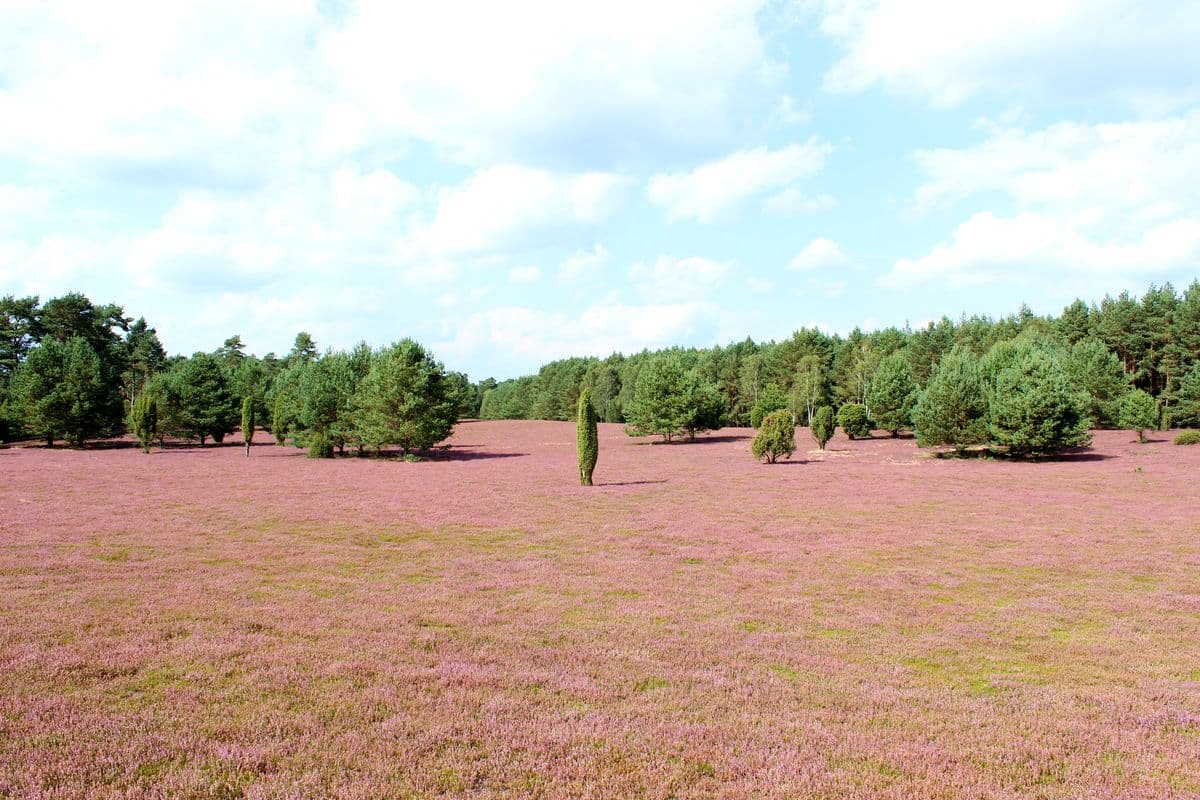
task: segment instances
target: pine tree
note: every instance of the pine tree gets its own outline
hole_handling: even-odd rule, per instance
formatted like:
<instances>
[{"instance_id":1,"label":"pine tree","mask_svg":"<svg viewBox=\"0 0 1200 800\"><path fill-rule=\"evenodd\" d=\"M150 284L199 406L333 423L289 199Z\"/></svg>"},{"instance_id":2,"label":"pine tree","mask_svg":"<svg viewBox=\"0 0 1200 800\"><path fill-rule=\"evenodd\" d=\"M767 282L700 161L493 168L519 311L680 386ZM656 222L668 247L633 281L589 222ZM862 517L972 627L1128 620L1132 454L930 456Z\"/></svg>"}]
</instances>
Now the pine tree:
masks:
<instances>
[{"instance_id":1,"label":"pine tree","mask_svg":"<svg viewBox=\"0 0 1200 800\"><path fill-rule=\"evenodd\" d=\"M174 369L179 392L183 433L188 436L198 438L202 447L209 436L217 443L222 442L225 435L233 431L237 420L237 407L229 387L227 375L219 360L213 354L197 353Z\"/></svg>"},{"instance_id":2,"label":"pine tree","mask_svg":"<svg viewBox=\"0 0 1200 800\"><path fill-rule=\"evenodd\" d=\"M1120 403L1119 421L1122 428L1136 431L1141 443L1146 443L1145 430L1156 428L1157 412L1154 400L1149 394L1139 389L1127 393Z\"/></svg>"},{"instance_id":3,"label":"pine tree","mask_svg":"<svg viewBox=\"0 0 1200 800\"><path fill-rule=\"evenodd\" d=\"M913 415L916 440L920 447L951 445L960 451L971 445L985 443L988 439L987 423L988 411L987 398L977 362L970 352L957 346L944 356L935 368L924 391L920 395Z\"/></svg>"},{"instance_id":4,"label":"pine tree","mask_svg":"<svg viewBox=\"0 0 1200 800\"><path fill-rule=\"evenodd\" d=\"M1009 452L1016 455L1032 455L1056 452L1069 447L1087 445L1091 439L1088 429L1089 419L1077 393L1070 385L1066 373L1054 351L1042 346L1032 346L1022 350L1016 360L997 374L990 409L990 431L993 441L1008 448Z\"/></svg>"},{"instance_id":5,"label":"pine tree","mask_svg":"<svg viewBox=\"0 0 1200 800\"><path fill-rule=\"evenodd\" d=\"M626 431L631 436L650 435L661 435L666 442L684 431L693 417L694 411L689 402L687 371L677 353L668 353L652 359L639 370L632 399L624 410L627 422Z\"/></svg>"},{"instance_id":6,"label":"pine tree","mask_svg":"<svg viewBox=\"0 0 1200 800\"><path fill-rule=\"evenodd\" d=\"M1064 364L1070 384L1080 392L1091 427L1109 427L1116 423L1121 399L1129 390L1130 382L1122 367L1120 359L1099 340L1089 338L1076 341L1066 353Z\"/></svg>"},{"instance_id":7,"label":"pine tree","mask_svg":"<svg viewBox=\"0 0 1200 800\"><path fill-rule=\"evenodd\" d=\"M414 449L426 449L449 437L457 420L455 405L447 390L444 368L420 345L409 338L380 351L373 357L369 372L363 380L354 399L356 412L360 417L364 443L378 449L388 445L399 445L406 456Z\"/></svg>"},{"instance_id":8,"label":"pine tree","mask_svg":"<svg viewBox=\"0 0 1200 800\"><path fill-rule=\"evenodd\" d=\"M791 413L784 408L770 413L763 420L758 432L751 444L751 451L756 459L765 459L767 463L775 463L779 457L789 458L795 452L795 429Z\"/></svg>"},{"instance_id":9,"label":"pine tree","mask_svg":"<svg viewBox=\"0 0 1200 800\"><path fill-rule=\"evenodd\" d=\"M598 433L597 414L591 402L591 392L584 388L579 397L577 419L577 454L581 486L593 486L592 478L598 457Z\"/></svg>"},{"instance_id":10,"label":"pine tree","mask_svg":"<svg viewBox=\"0 0 1200 800\"><path fill-rule=\"evenodd\" d=\"M13 377L10 402L15 408L21 427L46 441L50 446L57 438L63 438L76 445L110 431L109 413L112 389L104 383L101 362L90 344L84 338L76 336L61 342L51 338L30 350Z\"/></svg>"},{"instance_id":11,"label":"pine tree","mask_svg":"<svg viewBox=\"0 0 1200 800\"><path fill-rule=\"evenodd\" d=\"M870 413L876 424L896 437L902 429L911 428L913 412L918 394L918 389L906 356L901 352L897 351L883 361L875 375L869 394Z\"/></svg>"}]
</instances>

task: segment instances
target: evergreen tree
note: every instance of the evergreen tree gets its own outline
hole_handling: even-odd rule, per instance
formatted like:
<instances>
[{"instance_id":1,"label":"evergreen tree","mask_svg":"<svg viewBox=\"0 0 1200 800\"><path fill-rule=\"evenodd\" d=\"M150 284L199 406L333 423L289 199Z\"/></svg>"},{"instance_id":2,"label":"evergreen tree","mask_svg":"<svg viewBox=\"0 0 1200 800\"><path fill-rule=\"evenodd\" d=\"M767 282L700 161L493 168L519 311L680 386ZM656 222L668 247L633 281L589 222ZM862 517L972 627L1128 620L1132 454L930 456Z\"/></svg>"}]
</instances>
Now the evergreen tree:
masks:
<instances>
[{"instance_id":1,"label":"evergreen tree","mask_svg":"<svg viewBox=\"0 0 1200 800\"><path fill-rule=\"evenodd\" d=\"M110 410L111 390L104 382L100 359L87 341L76 335L62 342L50 338L30 351L13 376L10 401L19 417L21 427L52 445L56 439L62 438L78 446L86 440L111 432Z\"/></svg>"},{"instance_id":2,"label":"evergreen tree","mask_svg":"<svg viewBox=\"0 0 1200 800\"><path fill-rule=\"evenodd\" d=\"M971 445L985 443L988 438L987 422L988 416L987 396L976 360L967 349L956 347L944 356L935 368L915 407L913 415L916 440L920 447L951 445L960 451Z\"/></svg>"},{"instance_id":3,"label":"evergreen tree","mask_svg":"<svg viewBox=\"0 0 1200 800\"><path fill-rule=\"evenodd\" d=\"M305 331L300 331L295 338L293 347L288 357L287 362L289 366L298 363L307 363L316 360L318 352L315 342L310 334Z\"/></svg>"},{"instance_id":4,"label":"evergreen tree","mask_svg":"<svg viewBox=\"0 0 1200 800\"><path fill-rule=\"evenodd\" d=\"M765 417L772 412L788 408L788 396L774 383L768 383L761 391L757 401L752 408L750 422L752 428L758 428Z\"/></svg>"},{"instance_id":5,"label":"evergreen tree","mask_svg":"<svg viewBox=\"0 0 1200 800\"><path fill-rule=\"evenodd\" d=\"M875 375L869 394L870 414L878 426L897 437L900 430L911 427L913 410L916 404L918 389L907 358L902 352L897 351L884 360Z\"/></svg>"},{"instance_id":6,"label":"evergreen tree","mask_svg":"<svg viewBox=\"0 0 1200 800\"><path fill-rule=\"evenodd\" d=\"M835 431L834 413L832 407L826 405L818 408L814 415L810 430L820 450L824 450L827 443L832 437Z\"/></svg>"},{"instance_id":7,"label":"evergreen tree","mask_svg":"<svg viewBox=\"0 0 1200 800\"><path fill-rule=\"evenodd\" d=\"M249 458L251 445L255 430L255 399L251 396L247 396L243 398L241 418L241 428L245 445L245 455Z\"/></svg>"},{"instance_id":8,"label":"evergreen tree","mask_svg":"<svg viewBox=\"0 0 1200 800\"><path fill-rule=\"evenodd\" d=\"M837 423L851 440L870 437L872 426L865 406L858 403L847 403L838 410L837 417Z\"/></svg>"},{"instance_id":9,"label":"evergreen tree","mask_svg":"<svg viewBox=\"0 0 1200 800\"><path fill-rule=\"evenodd\" d=\"M286 396L282 391L276 395L273 409L271 427L272 436L274 437L277 445L284 445L286 442L286 437L288 432L286 420L286 412L287 400Z\"/></svg>"},{"instance_id":10,"label":"evergreen tree","mask_svg":"<svg viewBox=\"0 0 1200 800\"><path fill-rule=\"evenodd\" d=\"M131 409L130 420L130 427L137 438L144 453L149 453L151 443L158 434L158 419L157 404L153 394L143 391L136 399Z\"/></svg>"},{"instance_id":11,"label":"evergreen tree","mask_svg":"<svg viewBox=\"0 0 1200 800\"><path fill-rule=\"evenodd\" d=\"M776 410L767 415L763 420L758 432L751 444L751 451L755 458L761 460L765 459L767 463L775 463L779 457L789 458L795 451L795 428L791 413L786 410Z\"/></svg>"},{"instance_id":12,"label":"evergreen tree","mask_svg":"<svg viewBox=\"0 0 1200 800\"><path fill-rule=\"evenodd\" d=\"M1137 431L1140 443L1146 443L1145 430L1156 428L1157 410L1153 398L1143 390L1136 389L1127 393L1120 403L1119 421L1122 428Z\"/></svg>"},{"instance_id":13,"label":"evergreen tree","mask_svg":"<svg viewBox=\"0 0 1200 800\"><path fill-rule=\"evenodd\" d=\"M426 449L449 437L457 420L454 401L448 395L444 368L420 345L409 338L377 352L356 396L356 410L360 417L364 442L377 449L390 445L399 445L406 456L413 449Z\"/></svg>"},{"instance_id":14,"label":"evergreen tree","mask_svg":"<svg viewBox=\"0 0 1200 800\"><path fill-rule=\"evenodd\" d=\"M1172 423L1182 427L1200 427L1200 362L1197 362L1181 379L1178 394L1178 404L1172 414Z\"/></svg>"},{"instance_id":15,"label":"evergreen tree","mask_svg":"<svg viewBox=\"0 0 1200 800\"><path fill-rule=\"evenodd\" d=\"M598 433L597 414L592 404L590 391L586 389L579 395L577 421L577 455L581 485L586 486L593 486L592 476L598 459Z\"/></svg>"},{"instance_id":16,"label":"evergreen tree","mask_svg":"<svg viewBox=\"0 0 1200 800\"><path fill-rule=\"evenodd\" d=\"M990 409L990 434L995 443L1008 447L1010 453L1020 455L1052 453L1066 448L1088 444L1091 438L1088 432L1088 418L1077 393L1069 384L1066 373L1054 352L1046 347L1034 346L1021 351L1018 360L998 372Z\"/></svg>"},{"instance_id":17,"label":"evergreen tree","mask_svg":"<svg viewBox=\"0 0 1200 800\"><path fill-rule=\"evenodd\" d=\"M237 422L238 411L224 368L215 356L205 353L196 353L177 367L175 371L180 407L182 433L189 437L198 438L203 448L208 437L220 444L225 435L233 431Z\"/></svg>"},{"instance_id":18,"label":"evergreen tree","mask_svg":"<svg viewBox=\"0 0 1200 800\"><path fill-rule=\"evenodd\" d=\"M1064 364L1070 384L1080 393L1091 427L1110 427L1117 423L1120 400L1130 389L1130 381L1123 369L1119 358L1097 339L1088 338L1076 341L1067 352Z\"/></svg>"},{"instance_id":19,"label":"evergreen tree","mask_svg":"<svg viewBox=\"0 0 1200 800\"><path fill-rule=\"evenodd\" d=\"M627 423L626 432L630 435L660 435L668 442L687 428L694 415L688 392L688 374L678 354L673 352L652 359L638 372L634 394L625 411Z\"/></svg>"}]
</instances>

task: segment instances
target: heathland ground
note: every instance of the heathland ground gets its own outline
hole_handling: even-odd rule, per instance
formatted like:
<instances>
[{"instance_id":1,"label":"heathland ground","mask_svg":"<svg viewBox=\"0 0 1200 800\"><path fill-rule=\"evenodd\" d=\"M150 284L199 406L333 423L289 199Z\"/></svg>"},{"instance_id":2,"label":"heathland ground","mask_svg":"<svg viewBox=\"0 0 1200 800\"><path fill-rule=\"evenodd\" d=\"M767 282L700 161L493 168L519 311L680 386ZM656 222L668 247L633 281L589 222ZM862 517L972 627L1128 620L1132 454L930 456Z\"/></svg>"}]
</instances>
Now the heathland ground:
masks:
<instances>
[{"instance_id":1,"label":"heathland ground","mask_svg":"<svg viewBox=\"0 0 1200 800\"><path fill-rule=\"evenodd\" d=\"M1092 449L1045 462L937 459L919 453L910 439L833 440L822 454L800 429L797 456L773 466L752 460L747 430L725 429L690 444L652 445L602 424L596 487L578 487L572 424L544 422L461 423L447 451L421 463L373 459L307 460L302 451L256 442L248 459L240 447L169 447L146 456L133 447L0 450L0 796L28 798L250 797L1162 798L1200 796L1200 447L1174 447L1165 433L1142 446L1130 432L1098 432Z\"/></svg>"}]
</instances>

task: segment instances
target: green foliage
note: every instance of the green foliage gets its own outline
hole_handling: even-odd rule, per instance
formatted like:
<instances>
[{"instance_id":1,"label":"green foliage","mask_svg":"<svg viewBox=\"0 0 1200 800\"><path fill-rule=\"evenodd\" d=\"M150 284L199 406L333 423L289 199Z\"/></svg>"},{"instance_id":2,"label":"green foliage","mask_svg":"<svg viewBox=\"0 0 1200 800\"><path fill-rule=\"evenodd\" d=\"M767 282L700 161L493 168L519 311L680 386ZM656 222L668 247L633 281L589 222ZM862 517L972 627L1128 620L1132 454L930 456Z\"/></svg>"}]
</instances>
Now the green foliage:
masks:
<instances>
[{"instance_id":1,"label":"green foliage","mask_svg":"<svg viewBox=\"0 0 1200 800\"><path fill-rule=\"evenodd\" d=\"M178 392L180 416L178 422L179 432L190 438L198 438L202 447L209 436L219 444L226 434L232 432L236 426L239 417L236 401L230 390L228 377L218 357L205 353L197 353L171 370Z\"/></svg>"},{"instance_id":2,"label":"green foliage","mask_svg":"<svg viewBox=\"0 0 1200 800\"><path fill-rule=\"evenodd\" d=\"M758 428L766 416L778 410L787 409L788 405L788 396L774 383L768 383L762 388L757 401L752 408L750 418L751 428Z\"/></svg>"},{"instance_id":3,"label":"green foliage","mask_svg":"<svg viewBox=\"0 0 1200 800\"><path fill-rule=\"evenodd\" d=\"M1092 337L1076 340L1067 352L1064 364L1070 384L1079 392L1091 427L1111 427L1117 423L1120 401L1130 387L1129 379L1122 367L1120 359L1102 342Z\"/></svg>"},{"instance_id":4,"label":"green foliage","mask_svg":"<svg viewBox=\"0 0 1200 800\"><path fill-rule=\"evenodd\" d=\"M591 486L593 474L598 458L598 433L597 414L592 404L590 391L585 389L580 395L578 403L577 424L577 455L581 485Z\"/></svg>"},{"instance_id":5,"label":"green foliage","mask_svg":"<svg viewBox=\"0 0 1200 800\"><path fill-rule=\"evenodd\" d=\"M1065 448L1086 445L1091 439L1088 429L1089 419L1077 393L1069 383L1066 372L1054 351L1043 345L1032 344L1015 349L1015 353L996 374L990 407L990 431L993 441L1007 448L1013 455L1033 455L1057 452Z\"/></svg>"},{"instance_id":6,"label":"green foliage","mask_svg":"<svg viewBox=\"0 0 1200 800\"><path fill-rule=\"evenodd\" d=\"M1189 430L1179 433L1174 439L1174 445L1191 445L1200 444L1200 430Z\"/></svg>"},{"instance_id":7,"label":"green foliage","mask_svg":"<svg viewBox=\"0 0 1200 800\"><path fill-rule=\"evenodd\" d=\"M988 407L984 384L975 358L964 348L955 348L941 358L919 398L913 414L916 439L920 447L952 445L960 451L968 446L986 442L988 438Z\"/></svg>"},{"instance_id":8,"label":"green foliage","mask_svg":"<svg viewBox=\"0 0 1200 800\"><path fill-rule=\"evenodd\" d=\"M246 449L246 454L248 455L255 431L255 399L251 396L247 396L243 398L241 417L241 429Z\"/></svg>"},{"instance_id":9,"label":"green foliage","mask_svg":"<svg viewBox=\"0 0 1200 800\"><path fill-rule=\"evenodd\" d=\"M810 425L815 409L826 401L829 395L828 376L823 355L810 354L804 356L799 360L793 381L791 397L796 418L801 418L800 410L803 409L803 424Z\"/></svg>"},{"instance_id":10,"label":"green foliage","mask_svg":"<svg viewBox=\"0 0 1200 800\"><path fill-rule=\"evenodd\" d=\"M65 439L76 445L111 431L110 410L111 389L106 386L99 357L84 338L75 336L62 342L50 338L30 351L13 376L9 401L19 420L22 428L52 445L56 439Z\"/></svg>"},{"instance_id":11,"label":"green foliage","mask_svg":"<svg viewBox=\"0 0 1200 800\"><path fill-rule=\"evenodd\" d=\"M158 414L157 403L152 393L144 391L136 399L131 409L130 420L130 426L144 453L149 453L151 443L158 434Z\"/></svg>"},{"instance_id":12,"label":"green foliage","mask_svg":"<svg viewBox=\"0 0 1200 800\"><path fill-rule=\"evenodd\" d=\"M827 443L832 437L835 431L834 413L832 407L826 405L818 408L814 413L810 429L812 435L820 450L824 450Z\"/></svg>"},{"instance_id":13,"label":"green foliage","mask_svg":"<svg viewBox=\"0 0 1200 800\"><path fill-rule=\"evenodd\" d=\"M1135 389L1126 394L1120 403L1119 424L1125 429L1136 431L1139 437L1139 442L1146 442L1144 430L1156 428L1157 412L1154 400L1149 394L1139 389Z\"/></svg>"},{"instance_id":14,"label":"green foliage","mask_svg":"<svg viewBox=\"0 0 1200 800\"><path fill-rule=\"evenodd\" d=\"M689 370L678 353L669 352L647 362L638 372L634 394L625 409L627 423L626 432L630 435L662 435L667 442L685 431L694 437L696 432L719 426L720 407L712 387L702 380L695 370Z\"/></svg>"},{"instance_id":15,"label":"green foliage","mask_svg":"<svg viewBox=\"0 0 1200 800\"><path fill-rule=\"evenodd\" d=\"M904 353L897 351L884 360L875 375L867 398L871 416L879 427L890 432L894 438L900 431L911 427L913 413L919 392L908 358Z\"/></svg>"},{"instance_id":16,"label":"green foliage","mask_svg":"<svg viewBox=\"0 0 1200 800\"><path fill-rule=\"evenodd\" d=\"M276 395L273 410L271 426L271 432L277 443L275 444L284 445L286 441L287 429L286 416L286 396L282 391Z\"/></svg>"},{"instance_id":17,"label":"green foliage","mask_svg":"<svg viewBox=\"0 0 1200 800\"><path fill-rule=\"evenodd\" d=\"M871 434L872 426L865 406L858 403L847 403L838 410L837 417L837 423L851 440L859 438L868 438Z\"/></svg>"},{"instance_id":18,"label":"green foliage","mask_svg":"<svg viewBox=\"0 0 1200 800\"><path fill-rule=\"evenodd\" d=\"M327 459L333 457L333 446L326 435L322 432L318 431L312 433L309 438L309 442L307 452L307 457L313 459Z\"/></svg>"},{"instance_id":19,"label":"green foliage","mask_svg":"<svg viewBox=\"0 0 1200 800\"><path fill-rule=\"evenodd\" d=\"M785 409L770 412L763 420L758 432L751 444L751 451L755 458L770 463L775 463L779 457L788 458L795 452L795 429L791 413Z\"/></svg>"},{"instance_id":20,"label":"green foliage","mask_svg":"<svg viewBox=\"0 0 1200 800\"><path fill-rule=\"evenodd\" d=\"M455 403L448 393L444 368L420 345L409 338L375 353L369 370L354 396L353 409L358 418L363 443L376 449L389 445L398 445L406 455L413 449L426 449L449 437L457 420Z\"/></svg>"},{"instance_id":21,"label":"green foliage","mask_svg":"<svg viewBox=\"0 0 1200 800\"><path fill-rule=\"evenodd\" d=\"M1192 427L1200 427L1200 360L1182 377L1177 394L1178 402L1172 414L1172 422L1177 425Z\"/></svg>"},{"instance_id":22,"label":"green foliage","mask_svg":"<svg viewBox=\"0 0 1200 800\"><path fill-rule=\"evenodd\" d=\"M288 366L307 363L315 360L318 355L316 344L311 335L305 331L300 331L296 335L292 349L287 359Z\"/></svg>"}]
</instances>

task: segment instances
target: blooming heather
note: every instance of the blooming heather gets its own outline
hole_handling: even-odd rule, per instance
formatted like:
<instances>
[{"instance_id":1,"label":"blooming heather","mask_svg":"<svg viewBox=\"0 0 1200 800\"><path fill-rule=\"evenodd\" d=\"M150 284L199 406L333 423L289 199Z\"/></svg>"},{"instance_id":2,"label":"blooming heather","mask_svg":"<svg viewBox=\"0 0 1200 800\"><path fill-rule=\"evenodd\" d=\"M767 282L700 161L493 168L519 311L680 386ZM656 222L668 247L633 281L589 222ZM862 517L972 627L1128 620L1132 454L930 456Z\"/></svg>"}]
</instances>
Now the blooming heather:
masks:
<instances>
[{"instance_id":1,"label":"blooming heather","mask_svg":"<svg viewBox=\"0 0 1200 800\"><path fill-rule=\"evenodd\" d=\"M0 796L19 798L311 797L598 798L1183 798L1200 794L1200 521L1194 497L1200 450L1100 430L1090 454L1037 463L928 458L906 439L847 440L840 432L802 465L764 469L748 457L749 431L728 428L686 447L648 447L611 424L599 425L605 478L589 489L562 479L575 470L574 425L568 422L467 422L459 425L447 450L419 463L379 459L310 460L293 448L261 448L248 460L237 446L62 450L0 449Z\"/></svg>"}]
</instances>

